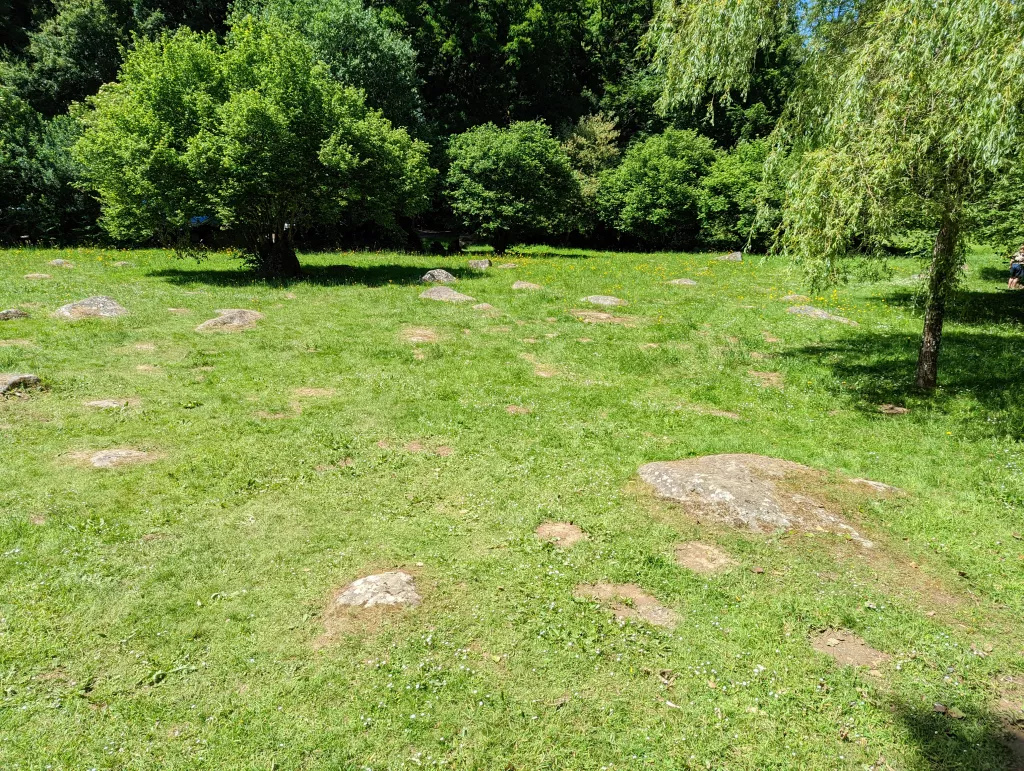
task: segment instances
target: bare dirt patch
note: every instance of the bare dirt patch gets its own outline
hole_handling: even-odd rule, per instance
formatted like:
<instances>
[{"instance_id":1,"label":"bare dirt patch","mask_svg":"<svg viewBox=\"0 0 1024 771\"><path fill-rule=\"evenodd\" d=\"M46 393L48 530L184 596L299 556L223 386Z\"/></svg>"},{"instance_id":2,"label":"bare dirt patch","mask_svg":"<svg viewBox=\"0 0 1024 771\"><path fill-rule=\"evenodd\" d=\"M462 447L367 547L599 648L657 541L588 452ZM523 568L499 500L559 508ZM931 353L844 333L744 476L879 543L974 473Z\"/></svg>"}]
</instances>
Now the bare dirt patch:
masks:
<instances>
[{"instance_id":1,"label":"bare dirt patch","mask_svg":"<svg viewBox=\"0 0 1024 771\"><path fill-rule=\"evenodd\" d=\"M334 396L336 392L335 389L306 387L304 388L297 388L292 391L293 395L297 397L308 398L325 398Z\"/></svg>"},{"instance_id":2,"label":"bare dirt patch","mask_svg":"<svg viewBox=\"0 0 1024 771\"><path fill-rule=\"evenodd\" d=\"M525 415L529 414L533 411L529 408L517 405L508 405L505 409L508 414L513 415Z\"/></svg>"},{"instance_id":3,"label":"bare dirt patch","mask_svg":"<svg viewBox=\"0 0 1024 771\"><path fill-rule=\"evenodd\" d=\"M568 312L578 320L584 323L597 324L603 323L618 324L625 326L633 326L637 323L635 318L618 316L607 312L573 309Z\"/></svg>"},{"instance_id":4,"label":"bare dirt patch","mask_svg":"<svg viewBox=\"0 0 1024 771\"><path fill-rule=\"evenodd\" d=\"M101 410L120 409L130 406L137 406L142 402L137 398L126 398L122 399L102 399L83 402L83 406Z\"/></svg>"},{"instance_id":5,"label":"bare dirt patch","mask_svg":"<svg viewBox=\"0 0 1024 771\"><path fill-rule=\"evenodd\" d=\"M567 522L545 522L538 526L535 531L536 536L542 540L550 542L559 548L569 548L577 543L588 539L588 535L578 526Z\"/></svg>"},{"instance_id":6,"label":"bare dirt patch","mask_svg":"<svg viewBox=\"0 0 1024 771\"><path fill-rule=\"evenodd\" d=\"M189 308L168 308L168 312L179 315L188 314L191 312Z\"/></svg>"},{"instance_id":7,"label":"bare dirt patch","mask_svg":"<svg viewBox=\"0 0 1024 771\"><path fill-rule=\"evenodd\" d=\"M763 331L762 334L763 339L768 343L773 344L782 342L783 341L779 338L766 331Z\"/></svg>"},{"instance_id":8,"label":"bare dirt patch","mask_svg":"<svg viewBox=\"0 0 1024 771\"><path fill-rule=\"evenodd\" d=\"M155 351L157 348L156 344L152 343L145 342L133 344L133 347L135 350L148 352Z\"/></svg>"},{"instance_id":9,"label":"bare dirt patch","mask_svg":"<svg viewBox=\"0 0 1024 771\"><path fill-rule=\"evenodd\" d=\"M759 386L765 388L773 388L784 389L784 376L780 373L749 370L747 374L752 378L757 381Z\"/></svg>"},{"instance_id":10,"label":"bare dirt patch","mask_svg":"<svg viewBox=\"0 0 1024 771\"><path fill-rule=\"evenodd\" d=\"M440 339L440 335L433 329L422 327L407 327L402 330L401 334L401 338L404 342L416 344L425 343L437 343Z\"/></svg>"},{"instance_id":11,"label":"bare dirt patch","mask_svg":"<svg viewBox=\"0 0 1024 771\"><path fill-rule=\"evenodd\" d=\"M159 372L161 368L159 365L143 364L136 366L136 370L141 373L152 373Z\"/></svg>"},{"instance_id":12,"label":"bare dirt patch","mask_svg":"<svg viewBox=\"0 0 1024 771\"><path fill-rule=\"evenodd\" d=\"M678 544L675 548L675 563L697 573L706 574L712 574L725 571L739 563L715 545L695 541Z\"/></svg>"},{"instance_id":13,"label":"bare dirt patch","mask_svg":"<svg viewBox=\"0 0 1024 771\"><path fill-rule=\"evenodd\" d=\"M0 347L30 347L35 344L30 340L24 339L6 339L4 340L0 340Z\"/></svg>"},{"instance_id":14,"label":"bare dirt patch","mask_svg":"<svg viewBox=\"0 0 1024 771\"><path fill-rule=\"evenodd\" d=\"M654 597L635 584L612 584L603 582L595 584L579 584L573 593L576 598L593 600L612 612L617 620L622 621L631 620L644 622L663 627L672 628L679 622L678 613L664 606Z\"/></svg>"},{"instance_id":15,"label":"bare dirt patch","mask_svg":"<svg viewBox=\"0 0 1024 771\"><path fill-rule=\"evenodd\" d=\"M831 657L844 666L859 666L875 668L891 659L891 655L875 649L869 645L857 635L847 630L835 629L827 629L811 637L811 645L814 649Z\"/></svg>"},{"instance_id":16,"label":"bare dirt patch","mask_svg":"<svg viewBox=\"0 0 1024 771\"><path fill-rule=\"evenodd\" d=\"M678 503L692 516L709 519L731 527L757 533L767 533L785 530L832 533L845 536L865 547L874 546L845 521L831 495L840 486L823 472L792 462L758 455L726 454L647 464L639 469L640 479L652 488L657 497ZM859 489L866 493L874 489L866 486L853 487L846 481L846 489L852 492Z\"/></svg>"},{"instance_id":17,"label":"bare dirt patch","mask_svg":"<svg viewBox=\"0 0 1024 771\"><path fill-rule=\"evenodd\" d=\"M538 362L534 355L524 353L519 356L534 366L534 373L537 377L548 378L554 377L560 373L558 369L552 366Z\"/></svg>"}]
</instances>

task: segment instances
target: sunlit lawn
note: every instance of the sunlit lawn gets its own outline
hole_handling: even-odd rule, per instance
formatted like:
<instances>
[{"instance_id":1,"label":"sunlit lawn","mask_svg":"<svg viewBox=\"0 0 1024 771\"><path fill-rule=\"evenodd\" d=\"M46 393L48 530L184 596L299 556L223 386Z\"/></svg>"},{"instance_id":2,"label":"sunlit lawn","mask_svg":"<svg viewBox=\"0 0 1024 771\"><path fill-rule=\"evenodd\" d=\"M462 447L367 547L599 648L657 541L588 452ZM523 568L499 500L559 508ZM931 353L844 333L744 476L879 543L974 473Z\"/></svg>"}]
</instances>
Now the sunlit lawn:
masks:
<instances>
[{"instance_id":1,"label":"sunlit lawn","mask_svg":"<svg viewBox=\"0 0 1024 771\"><path fill-rule=\"evenodd\" d=\"M31 319L0 323L0 372L34 372L46 389L0 402L0 769L664 769L1011 768L998 692L1010 675L1024 686L1024 483L1021 478L1021 295L1006 293L1001 262L977 252L946 334L939 395L925 399L910 390L921 321L914 303L920 262L895 261L892 272L811 297L810 303L859 322L856 327L785 314L784 295L808 292L780 261L718 262L713 255L531 252L508 257L519 267L474 274L457 258L358 253L305 255L306 279L283 285L250 280L227 255L197 265L158 251L0 251L0 307L28 309ZM738 452L768 455L898 486L906 495L863 500L848 516L880 546L871 554L835 537L786 533L758 536L702 525L645 492L634 475L648 461ZM357 577L393 568L415 574L424 603L324 635L331 593ZM601 580L639 584L683 618L674 630L614 621L608 611L572 596L576 584ZM846 627L894 657L877 672L842 667L809 647L809 635L828 627ZM740 563L724 574L700 577L673 563L673 544L696 539L717 544ZM462 279L455 288L493 306L491 311L418 299L418 276L431 267L447 267ZM120 319L62 322L49 316L57 307L93 295L109 295L131 311ZM581 323L567 312L595 293L623 297L631 325ZM71 453L127 447L156 454L152 464L102 471L74 462ZM256 330L202 336L193 327L225 308L252 308L266 314ZM547 519L574 522L590 539L562 552L536 539L533 530ZM137 398L122 410L95 410L83 401ZM438 342L407 343L410 327L433 329ZM780 374L783 387L763 387L750 371ZM881 415L883 402L909 407L905 416ZM541 292L512 291L516 279L542 284ZM71 260L73 270L46 265L54 257ZM666 285L683 276L698 286Z\"/></svg>"}]
</instances>

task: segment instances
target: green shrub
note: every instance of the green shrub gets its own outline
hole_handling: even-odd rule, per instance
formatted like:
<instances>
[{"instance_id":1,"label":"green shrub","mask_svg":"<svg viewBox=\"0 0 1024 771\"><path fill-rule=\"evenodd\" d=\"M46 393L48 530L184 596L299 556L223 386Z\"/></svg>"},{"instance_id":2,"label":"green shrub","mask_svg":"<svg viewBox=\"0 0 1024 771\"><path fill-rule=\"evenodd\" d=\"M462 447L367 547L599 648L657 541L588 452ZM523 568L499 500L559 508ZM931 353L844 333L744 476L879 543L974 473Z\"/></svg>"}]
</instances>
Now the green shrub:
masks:
<instances>
[{"instance_id":1,"label":"green shrub","mask_svg":"<svg viewBox=\"0 0 1024 771\"><path fill-rule=\"evenodd\" d=\"M427 163L427 147L365 106L361 91L338 84L315 59L308 45L286 25L245 18L236 23L223 46L214 37L182 29L151 42L142 41L128 56L115 83L106 85L89 102L93 109L82 116L87 129L75 148L100 196L103 211L101 223L115 238L172 241L186 237L191 223L210 216L237 235L255 266L268 275L289 275L300 271L291 240L296 228L337 222L341 216L393 226L396 216L416 213L426 207L434 172Z\"/></svg>"},{"instance_id":2,"label":"green shrub","mask_svg":"<svg viewBox=\"0 0 1024 771\"><path fill-rule=\"evenodd\" d=\"M698 210L701 193L700 182L715 161L717 154L712 141L691 130L669 130L636 143L627 150L620 165L602 175L597 201L600 216L608 227L646 248L683 248L691 246L696 242L700 229Z\"/></svg>"},{"instance_id":3,"label":"green shrub","mask_svg":"<svg viewBox=\"0 0 1024 771\"><path fill-rule=\"evenodd\" d=\"M552 136L548 126L538 122L518 122L505 129L487 123L452 138L448 149L451 163L447 179L447 193L453 211L464 225L491 242L499 253L515 240L549 237L571 230L580 195L580 186L564 150Z\"/></svg>"},{"instance_id":4,"label":"green shrub","mask_svg":"<svg viewBox=\"0 0 1024 771\"><path fill-rule=\"evenodd\" d=\"M770 223L758 218L758 206L765 189L762 178L769 149L767 142L762 139L749 142L741 142L731 151L720 155L700 183L699 215L701 241L708 246L731 250L742 250L748 246L755 251L763 251L770 235Z\"/></svg>"}]
</instances>

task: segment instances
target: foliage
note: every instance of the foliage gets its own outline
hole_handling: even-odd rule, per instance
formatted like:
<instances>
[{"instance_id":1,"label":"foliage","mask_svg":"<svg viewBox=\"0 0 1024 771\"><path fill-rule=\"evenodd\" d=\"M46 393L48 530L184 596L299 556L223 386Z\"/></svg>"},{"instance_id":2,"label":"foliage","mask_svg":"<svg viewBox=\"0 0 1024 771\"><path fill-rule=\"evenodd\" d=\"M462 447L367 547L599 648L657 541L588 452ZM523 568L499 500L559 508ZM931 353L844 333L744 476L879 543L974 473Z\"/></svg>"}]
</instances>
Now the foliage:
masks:
<instances>
[{"instance_id":1,"label":"foliage","mask_svg":"<svg viewBox=\"0 0 1024 771\"><path fill-rule=\"evenodd\" d=\"M294 229L338 219L343 214L393 227L398 216L414 213L424 207L433 173L426 163L426 147L364 105L361 93L332 80L297 34L282 25L245 18L236 23L223 46L211 36L180 30L151 42L141 41L126 61L116 83L104 87L90 102L93 110L84 116L86 131L76 148L103 203L102 225L116 238L175 240L186 236L191 222L213 215L219 224L236 232L259 267L267 273L295 272L298 268L290 242Z\"/></svg>"},{"instance_id":2,"label":"foliage","mask_svg":"<svg viewBox=\"0 0 1024 771\"><path fill-rule=\"evenodd\" d=\"M310 44L316 57L327 64L331 74L341 83L359 88L365 92L367 105L380 110L394 124L406 126L419 126L423 119L421 102L417 90L416 55L408 40L381 23L375 10L364 8L361 0L251 0L235 4L235 15L241 17L248 13L282 21L296 28Z\"/></svg>"},{"instance_id":3,"label":"foliage","mask_svg":"<svg viewBox=\"0 0 1024 771\"><path fill-rule=\"evenodd\" d=\"M503 126L512 121L542 119L556 126L571 124L592 105L588 95L597 85L588 43L585 1L576 0L380 0L374 3L398 30L409 36L415 48L428 120L439 135L450 135L490 121Z\"/></svg>"},{"instance_id":4,"label":"foliage","mask_svg":"<svg viewBox=\"0 0 1024 771\"><path fill-rule=\"evenodd\" d=\"M604 174L597 195L601 218L608 226L647 248L673 248L695 244L699 231L698 208L701 197L700 181L710 170L717 157L713 142L691 130L668 129L662 133L636 143L627 150L620 165Z\"/></svg>"},{"instance_id":5,"label":"foliage","mask_svg":"<svg viewBox=\"0 0 1024 771\"><path fill-rule=\"evenodd\" d=\"M484 238L491 239L497 251L503 251L513 240L562 233L570 229L572 216L577 207L580 189L565 151L552 136L549 128L541 122L517 122L505 130L489 123L452 138L449 147L450 166L447 178L447 192L451 207L462 223Z\"/></svg>"},{"instance_id":6,"label":"foliage","mask_svg":"<svg viewBox=\"0 0 1024 771\"><path fill-rule=\"evenodd\" d=\"M981 242L990 244L1000 253L1007 256L1019 250L1024 243L1024 155L1017 158L996 176L988 190L970 212L974 236Z\"/></svg>"},{"instance_id":7,"label":"foliage","mask_svg":"<svg viewBox=\"0 0 1024 771\"><path fill-rule=\"evenodd\" d=\"M0 242L14 242L46 240L64 242L91 234L97 208L91 197L77 188L82 171L72 157L70 150L79 133L78 122L66 115L46 120L8 88L0 87Z\"/></svg>"},{"instance_id":8,"label":"foliage","mask_svg":"<svg viewBox=\"0 0 1024 771\"><path fill-rule=\"evenodd\" d=\"M128 41L125 19L110 8L104 0L58 0L56 14L44 22L38 30L28 33L29 41L24 59L7 62L0 70L0 80L13 87L36 109L49 116L64 112L70 104L96 92L100 85L112 79L116 74L120 59L119 47Z\"/></svg>"},{"instance_id":9,"label":"foliage","mask_svg":"<svg viewBox=\"0 0 1024 771\"><path fill-rule=\"evenodd\" d=\"M662 0L651 35L666 83L662 106L698 101L706 92L743 93L750 87L759 52L800 12L809 39L797 86L776 132L776 145L787 148L791 158L779 248L826 281L840 276L843 256L853 251L859 238L877 241L899 234L909 223L925 220L936 235L917 381L922 388L934 389L943 314L956 282L967 236L967 210L982 194L987 181L1020 149L1024 79L1024 9L1010 0L864 0L857 2L805 4L772 0L738 0L727 15L718 13L718 5L697 0Z\"/></svg>"},{"instance_id":10,"label":"foliage","mask_svg":"<svg viewBox=\"0 0 1024 771\"><path fill-rule=\"evenodd\" d=\"M771 190L770 182L764 181L765 161L770 150L765 139L739 143L732 151L720 154L700 182L699 213L701 243L723 249L742 249L746 246L757 252L764 250L772 234L775 217L758 217L758 206L768 197L778 197L777 191Z\"/></svg>"}]
</instances>

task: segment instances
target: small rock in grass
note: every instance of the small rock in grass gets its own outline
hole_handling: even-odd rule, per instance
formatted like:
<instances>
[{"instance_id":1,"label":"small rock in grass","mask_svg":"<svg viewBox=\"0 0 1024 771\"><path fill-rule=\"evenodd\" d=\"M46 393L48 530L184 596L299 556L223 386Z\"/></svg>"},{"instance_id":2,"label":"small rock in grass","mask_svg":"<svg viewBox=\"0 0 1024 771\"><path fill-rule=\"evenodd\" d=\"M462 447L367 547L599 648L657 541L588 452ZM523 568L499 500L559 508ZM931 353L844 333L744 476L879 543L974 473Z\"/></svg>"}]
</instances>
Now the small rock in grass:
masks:
<instances>
[{"instance_id":1,"label":"small rock in grass","mask_svg":"<svg viewBox=\"0 0 1024 771\"><path fill-rule=\"evenodd\" d=\"M628 304L625 300L612 296L598 295L594 295L581 298L581 301L590 303L596 305L607 307L620 306L624 306Z\"/></svg>"},{"instance_id":2,"label":"small rock in grass","mask_svg":"<svg viewBox=\"0 0 1024 771\"><path fill-rule=\"evenodd\" d=\"M503 263L497 266L497 268L502 269L514 269L518 268L518 264L509 262Z\"/></svg>"},{"instance_id":3,"label":"small rock in grass","mask_svg":"<svg viewBox=\"0 0 1024 771\"><path fill-rule=\"evenodd\" d=\"M216 309L219 316L202 323L194 329L198 332L222 332L231 333L254 329L258 321L264 319L264 314L248 309Z\"/></svg>"},{"instance_id":4,"label":"small rock in grass","mask_svg":"<svg viewBox=\"0 0 1024 771\"><path fill-rule=\"evenodd\" d=\"M44 280L49 279L52 277L50 274L36 273L25 274L24 278L28 280Z\"/></svg>"},{"instance_id":5,"label":"small rock in grass","mask_svg":"<svg viewBox=\"0 0 1024 771\"><path fill-rule=\"evenodd\" d=\"M100 400L96 400L84 402L84 406L96 409L100 409L104 410L109 409L119 409L123 408L129 404L129 400L125 399L102 399Z\"/></svg>"},{"instance_id":6,"label":"small rock in grass","mask_svg":"<svg viewBox=\"0 0 1024 771\"><path fill-rule=\"evenodd\" d=\"M840 664L846 666L860 666L874 668L891 659L891 656L870 646L861 638L848 630L826 629L811 639L811 645L815 650L830 656Z\"/></svg>"},{"instance_id":7,"label":"small rock in grass","mask_svg":"<svg viewBox=\"0 0 1024 771\"><path fill-rule=\"evenodd\" d=\"M28 318L29 314L27 312L20 309L7 309L9 310L0 311L0 321L7 321Z\"/></svg>"},{"instance_id":8,"label":"small rock in grass","mask_svg":"<svg viewBox=\"0 0 1024 771\"><path fill-rule=\"evenodd\" d=\"M191 312L188 308L168 308L168 312L181 315L182 314L187 314Z\"/></svg>"},{"instance_id":9,"label":"small rock in grass","mask_svg":"<svg viewBox=\"0 0 1024 771\"><path fill-rule=\"evenodd\" d=\"M0 373L0 394L8 393L18 389L22 389L36 387L40 385L40 380L38 376L32 374Z\"/></svg>"},{"instance_id":10,"label":"small rock in grass","mask_svg":"<svg viewBox=\"0 0 1024 771\"><path fill-rule=\"evenodd\" d=\"M691 279L687 278L681 278L673 280L666 282L671 285L682 286L693 286L697 285L697 282Z\"/></svg>"},{"instance_id":11,"label":"small rock in grass","mask_svg":"<svg viewBox=\"0 0 1024 771\"><path fill-rule=\"evenodd\" d=\"M116 261L112 263L113 267L123 268L132 267L133 263L129 261Z\"/></svg>"},{"instance_id":12,"label":"small rock in grass","mask_svg":"<svg viewBox=\"0 0 1024 771\"><path fill-rule=\"evenodd\" d=\"M786 312L792 314L822 320L834 321L852 326L860 326L857 322L808 305L797 305L787 308Z\"/></svg>"},{"instance_id":13,"label":"small rock in grass","mask_svg":"<svg viewBox=\"0 0 1024 771\"><path fill-rule=\"evenodd\" d=\"M576 319L584 323L589 323L593 324L604 323L618 324L626 326L631 326L635 324L635 319L627 317L619 317L607 312L583 310L574 309L569 311Z\"/></svg>"},{"instance_id":14,"label":"small rock in grass","mask_svg":"<svg viewBox=\"0 0 1024 771\"><path fill-rule=\"evenodd\" d=\"M456 283L457 279L453 274L443 269L434 269L427 272L420 280L421 283L446 284Z\"/></svg>"},{"instance_id":15,"label":"small rock in grass","mask_svg":"<svg viewBox=\"0 0 1024 771\"><path fill-rule=\"evenodd\" d=\"M473 310L489 310L493 309L493 306L487 303L480 303L473 306Z\"/></svg>"},{"instance_id":16,"label":"small rock in grass","mask_svg":"<svg viewBox=\"0 0 1024 771\"><path fill-rule=\"evenodd\" d=\"M421 604L422 598L417 592L413 575L400 571L391 571L379 574L371 575L355 580L339 593L335 601L336 605L362 608L408 606Z\"/></svg>"},{"instance_id":17,"label":"small rock in grass","mask_svg":"<svg viewBox=\"0 0 1024 771\"><path fill-rule=\"evenodd\" d=\"M514 290L524 290L535 291L544 289L541 285L525 281L517 281L510 287Z\"/></svg>"},{"instance_id":18,"label":"small rock in grass","mask_svg":"<svg viewBox=\"0 0 1024 771\"><path fill-rule=\"evenodd\" d=\"M803 303L810 302L810 297L799 294L789 294L780 299L784 302Z\"/></svg>"},{"instance_id":19,"label":"small rock in grass","mask_svg":"<svg viewBox=\"0 0 1024 771\"><path fill-rule=\"evenodd\" d=\"M717 259L720 261L724 261L741 262L743 259L743 253L739 251L735 251L728 254L720 256Z\"/></svg>"},{"instance_id":20,"label":"small rock in grass","mask_svg":"<svg viewBox=\"0 0 1024 771\"><path fill-rule=\"evenodd\" d=\"M434 286L419 295L420 299L426 299L453 303L474 302L475 298L458 292L446 286Z\"/></svg>"},{"instance_id":21,"label":"small rock in grass","mask_svg":"<svg viewBox=\"0 0 1024 771\"><path fill-rule=\"evenodd\" d=\"M470 269L483 271L489 269L492 263L489 259L482 259L478 260L470 260L467 264Z\"/></svg>"},{"instance_id":22,"label":"small rock in grass","mask_svg":"<svg viewBox=\"0 0 1024 771\"><path fill-rule=\"evenodd\" d=\"M529 408L517 405L508 405L505 409L508 414L513 415L524 415L529 414L533 411Z\"/></svg>"},{"instance_id":23,"label":"small rock in grass","mask_svg":"<svg viewBox=\"0 0 1024 771\"><path fill-rule=\"evenodd\" d=\"M0 340L0 347L30 347L34 345L33 341L25 339L9 338L7 339Z\"/></svg>"},{"instance_id":24,"label":"small rock in grass","mask_svg":"<svg viewBox=\"0 0 1024 771\"><path fill-rule=\"evenodd\" d=\"M541 540L550 542L559 548L569 548L577 543L588 539L587 535L582 529L575 525L567 522L545 522L536 528L535 533Z\"/></svg>"},{"instance_id":25,"label":"small rock in grass","mask_svg":"<svg viewBox=\"0 0 1024 771\"><path fill-rule=\"evenodd\" d=\"M592 599L611 610L618 621L637 620L664 627L674 627L678 622L678 615L672 610L664 606L651 595L635 584L620 584L598 583L577 585L574 596L579 599Z\"/></svg>"},{"instance_id":26,"label":"small rock in grass","mask_svg":"<svg viewBox=\"0 0 1024 771\"><path fill-rule=\"evenodd\" d=\"M61 259L53 259L48 264L53 267L72 268L75 266L69 261Z\"/></svg>"},{"instance_id":27,"label":"small rock in grass","mask_svg":"<svg viewBox=\"0 0 1024 771\"><path fill-rule=\"evenodd\" d=\"M152 463L161 457L156 454L130 449L110 449L96 452L71 453L72 459L85 462L95 468L108 469L131 465Z\"/></svg>"},{"instance_id":28,"label":"small rock in grass","mask_svg":"<svg viewBox=\"0 0 1024 771\"><path fill-rule=\"evenodd\" d=\"M118 317L129 312L112 298L104 296L95 296L63 306L53 313L55 317L70 320L75 320L89 318L107 318Z\"/></svg>"},{"instance_id":29,"label":"small rock in grass","mask_svg":"<svg viewBox=\"0 0 1024 771\"><path fill-rule=\"evenodd\" d=\"M909 409L904 407L891 404L884 404L879 406L879 412L888 415L901 415L909 413Z\"/></svg>"},{"instance_id":30,"label":"small rock in grass","mask_svg":"<svg viewBox=\"0 0 1024 771\"><path fill-rule=\"evenodd\" d=\"M734 559L717 547L709 544L695 541L680 544L675 547L675 560L677 564L697 573L710 574L723 571L738 564Z\"/></svg>"}]
</instances>

